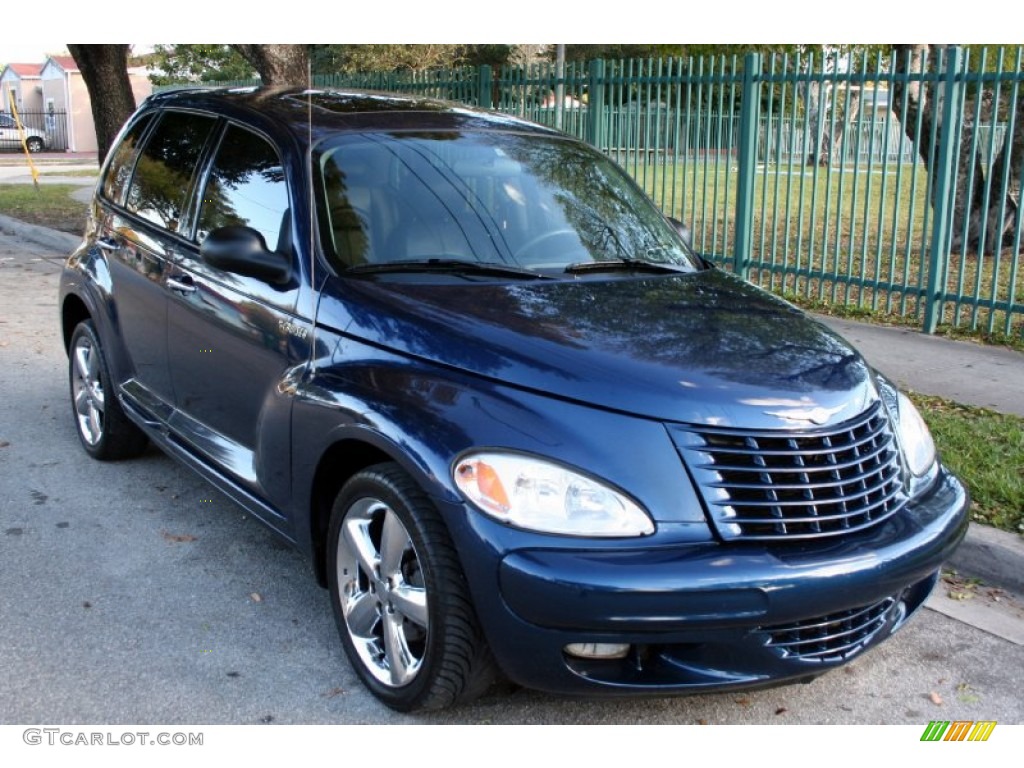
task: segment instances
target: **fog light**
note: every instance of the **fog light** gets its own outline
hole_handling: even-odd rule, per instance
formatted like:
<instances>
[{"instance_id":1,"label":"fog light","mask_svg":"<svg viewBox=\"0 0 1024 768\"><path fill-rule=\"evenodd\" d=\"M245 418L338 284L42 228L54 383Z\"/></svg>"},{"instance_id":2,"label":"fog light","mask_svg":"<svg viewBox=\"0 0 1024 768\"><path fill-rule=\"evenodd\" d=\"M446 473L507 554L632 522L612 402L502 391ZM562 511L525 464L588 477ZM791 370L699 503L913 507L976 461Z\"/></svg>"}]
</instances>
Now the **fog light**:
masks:
<instances>
[{"instance_id":1,"label":"fog light","mask_svg":"<svg viewBox=\"0 0 1024 768\"><path fill-rule=\"evenodd\" d=\"M618 659L626 657L631 647L627 644L599 643L573 643L565 646L564 650L567 654L581 658L598 659Z\"/></svg>"}]
</instances>

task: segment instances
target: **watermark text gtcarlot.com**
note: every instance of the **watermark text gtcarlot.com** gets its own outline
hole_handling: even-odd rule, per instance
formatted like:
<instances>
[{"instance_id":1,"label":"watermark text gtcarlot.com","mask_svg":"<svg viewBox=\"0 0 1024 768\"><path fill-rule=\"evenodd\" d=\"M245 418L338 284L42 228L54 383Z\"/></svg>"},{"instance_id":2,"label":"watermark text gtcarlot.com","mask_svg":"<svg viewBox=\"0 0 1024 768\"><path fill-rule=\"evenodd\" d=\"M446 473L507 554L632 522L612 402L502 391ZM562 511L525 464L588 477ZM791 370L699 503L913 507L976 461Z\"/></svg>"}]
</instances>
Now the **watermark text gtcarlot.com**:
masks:
<instances>
[{"instance_id":1,"label":"watermark text gtcarlot.com","mask_svg":"<svg viewBox=\"0 0 1024 768\"><path fill-rule=\"evenodd\" d=\"M102 746L203 746L203 732L194 733L176 732L123 732L119 733L105 732L71 731L57 728L28 728L22 734L23 741L29 745Z\"/></svg>"}]
</instances>

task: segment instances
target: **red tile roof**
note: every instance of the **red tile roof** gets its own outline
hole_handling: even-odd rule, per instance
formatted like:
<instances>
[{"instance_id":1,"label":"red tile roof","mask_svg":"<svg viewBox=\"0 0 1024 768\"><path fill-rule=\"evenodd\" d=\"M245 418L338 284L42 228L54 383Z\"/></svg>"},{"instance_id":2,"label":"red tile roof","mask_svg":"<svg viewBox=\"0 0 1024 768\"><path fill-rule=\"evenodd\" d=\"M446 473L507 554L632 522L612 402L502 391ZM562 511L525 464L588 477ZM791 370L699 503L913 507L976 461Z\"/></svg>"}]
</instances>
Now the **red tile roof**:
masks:
<instances>
[{"instance_id":1,"label":"red tile roof","mask_svg":"<svg viewBox=\"0 0 1024 768\"><path fill-rule=\"evenodd\" d=\"M44 64L18 63L9 63L7 66L16 74L20 77L39 77Z\"/></svg>"},{"instance_id":2,"label":"red tile roof","mask_svg":"<svg viewBox=\"0 0 1024 768\"><path fill-rule=\"evenodd\" d=\"M55 62L63 69L67 72L78 72L79 68L73 57L68 55L69 56L49 56L49 59Z\"/></svg>"}]
</instances>

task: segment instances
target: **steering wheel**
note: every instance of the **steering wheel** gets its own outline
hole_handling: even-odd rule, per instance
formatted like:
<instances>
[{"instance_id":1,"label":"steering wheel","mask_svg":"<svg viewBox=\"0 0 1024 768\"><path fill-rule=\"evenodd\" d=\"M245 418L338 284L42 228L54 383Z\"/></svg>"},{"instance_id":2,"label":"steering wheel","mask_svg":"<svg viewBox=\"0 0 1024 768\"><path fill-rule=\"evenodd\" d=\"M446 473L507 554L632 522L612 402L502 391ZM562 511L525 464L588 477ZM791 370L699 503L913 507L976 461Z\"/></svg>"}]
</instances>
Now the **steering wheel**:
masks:
<instances>
[{"instance_id":1,"label":"steering wheel","mask_svg":"<svg viewBox=\"0 0 1024 768\"><path fill-rule=\"evenodd\" d=\"M512 255L513 259L517 261L523 256L530 251L546 241L561 237L571 237L573 240L573 245L578 245L578 237L575 230L568 228L564 228L546 232L532 238L515 250Z\"/></svg>"}]
</instances>

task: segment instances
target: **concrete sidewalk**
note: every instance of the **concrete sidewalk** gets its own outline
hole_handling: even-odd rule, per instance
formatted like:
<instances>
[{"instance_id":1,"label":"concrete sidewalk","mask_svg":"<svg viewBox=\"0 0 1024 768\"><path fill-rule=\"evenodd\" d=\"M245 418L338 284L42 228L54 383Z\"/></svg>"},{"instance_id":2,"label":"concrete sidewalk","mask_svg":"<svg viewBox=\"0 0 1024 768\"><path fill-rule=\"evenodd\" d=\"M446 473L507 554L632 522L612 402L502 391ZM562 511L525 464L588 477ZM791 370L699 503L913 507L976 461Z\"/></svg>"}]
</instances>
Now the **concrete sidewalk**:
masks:
<instances>
[{"instance_id":1,"label":"concrete sidewalk","mask_svg":"<svg viewBox=\"0 0 1024 768\"><path fill-rule=\"evenodd\" d=\"M927 335L910 328L887 326L819 316L820 320L836 331L860 351L871 364L901 387L925 394L940 396L965 404L985 407L999 412L1024 416L1024 354L1005 348Z\"/></svg>"},{"instance_id":2,"label":"concrete sidewalk","mask_svg":"<svg viewBox=\"0 0 1024 768\"><path fill-rule=\"evenodd\" d=\"M884 326L822 316L817 318L844 337L860 351L869 363L901 386L920 393L945 397L965 404L981 406L1001 412L1024 416L1024 355L1009 349L929 336L905 327ZM951 560L949 565L963 574L980 578L985 582L1024 595L1024 537L972 523L966 540ZM0 215L0 231L44 247L53 253L45 259L57 263L80 242L81 238Z\"/></svg>"}]
</instances>

